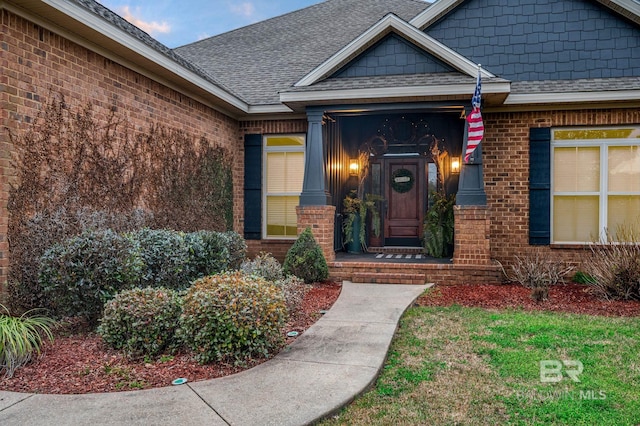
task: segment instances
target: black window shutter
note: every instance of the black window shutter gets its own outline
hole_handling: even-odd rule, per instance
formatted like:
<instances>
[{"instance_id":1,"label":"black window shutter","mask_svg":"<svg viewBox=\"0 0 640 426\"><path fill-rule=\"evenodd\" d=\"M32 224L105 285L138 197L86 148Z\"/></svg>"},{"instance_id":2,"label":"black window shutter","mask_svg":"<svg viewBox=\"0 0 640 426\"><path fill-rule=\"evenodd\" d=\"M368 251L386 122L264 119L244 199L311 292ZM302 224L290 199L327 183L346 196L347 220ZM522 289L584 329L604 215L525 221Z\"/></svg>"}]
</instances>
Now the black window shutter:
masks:
<instances>
[{"instance_id":1,"label":"black window shutter","mask_svg":"<svg viewBox=\"0 0 640 426\"><path fill-rule=\"evenodd\" d=\"M262 135L258 134L246 134L244 141L245 152L244 159L245 172L244 179L244 238L248 240L261 240L262 224L261 219L262 209Z\"/></svg>"},{"instance_id":2,"label":"black window shutter","mask_svg":"<svg viewBox=\"0 0 640 426\"><path fill-rule=\"evenodd\" d=\"M551 189L551 128L530 128L530 171L529 182L530 186L529 227L529 243L532 245L550 245L550 231L551 225L550 221Z\"/></svg>"}]
</instances>

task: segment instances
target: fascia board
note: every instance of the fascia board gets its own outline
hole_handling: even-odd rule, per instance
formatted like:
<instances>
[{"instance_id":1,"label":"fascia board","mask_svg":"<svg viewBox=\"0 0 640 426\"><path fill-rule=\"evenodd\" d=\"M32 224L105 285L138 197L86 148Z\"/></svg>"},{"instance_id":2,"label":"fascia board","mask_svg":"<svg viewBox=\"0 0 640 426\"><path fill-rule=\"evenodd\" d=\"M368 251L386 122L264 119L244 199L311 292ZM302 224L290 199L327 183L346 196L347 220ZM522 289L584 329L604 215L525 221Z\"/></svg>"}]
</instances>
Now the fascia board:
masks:
<instances>
[{"instance_id":1,"label":"fascia board","mask_svg":"<svg viewBox=\"0 0 640 426\"><path fill-rule=\"evenodd\" d=\"M613 102L636 101L640 100L640 90L629 90L625 91L582 92L567 92L545 93L523 94L510 94L505 101L503 105L524 105L547 104L581 103L588 102Z\"/></svg>"},{"instance_id":2,"label":"fascia board","mask_svg":"<svg viewBox=\"0 0 640 426\"><path fill-rule=\"evenodd\" d=\"M222 101L243 112L248 112L248 104L232 94L184 67L114 25L90 12L77 4L63 0L41 0L46 4L84 25L89 27L117 43L178 76L191 82Z\"/></svg>"},{"instance_id":3,"label":"fascia board","mask_svg":"<svg viewBox=\"0 0 640 426\"><path fill-rule=\"evenodd\" d=\"M438 20L460 4L464 0L438 0L422 12L412 19L409 23L415 27L421 30Z\"/></svg>"},{"instance_id":4,"label":"fascia board","mask_svg":"<svg viewBox=\"0 0 640 426\"><path fill-rule=\"evenodd\" d=\"M465 0L438 0L410 21L410 24L421 30L423 30L440 19L463 2ZM632 20L640 25L640 3L633 0L596 0L600 3L610 9Z\"/></svg>"},{"instance_id":5,"label":"fascia board","mask_svg":"<svg viewBox=\"0 0 640 426\"><path fill-rule=\"evenodd\" d=\"M309 91L301 92L289 92L281 93L280 98L282 103L293 102L320 101L341 100L339 101L350 100L396 98L422 96L437 96L466 95L471 96L475 88L475 84L464 84L462 85L444 85L416 86L396 87L338 90ZM510 93L510 82L501 83L487 84L483 85L483 94L506 93Z\"/></svg>"},{"instance_id":6,"label":"fascia board","mask_svg":"<svg viewBox=\"0 0 640 426\"><path fill-rule=\"evenodd\" d=\"M367 47L381 35L385 35L392 29L408 39L423 49L459 70L471 76L477 75L477 65L447 47L394 15L389 14L379 21L358 37L297 82L293 87L304 87L309 86L321 80ZM485 77L494 77L494 75L483 69L481 74Z\"/></svg>"}]
</instances>

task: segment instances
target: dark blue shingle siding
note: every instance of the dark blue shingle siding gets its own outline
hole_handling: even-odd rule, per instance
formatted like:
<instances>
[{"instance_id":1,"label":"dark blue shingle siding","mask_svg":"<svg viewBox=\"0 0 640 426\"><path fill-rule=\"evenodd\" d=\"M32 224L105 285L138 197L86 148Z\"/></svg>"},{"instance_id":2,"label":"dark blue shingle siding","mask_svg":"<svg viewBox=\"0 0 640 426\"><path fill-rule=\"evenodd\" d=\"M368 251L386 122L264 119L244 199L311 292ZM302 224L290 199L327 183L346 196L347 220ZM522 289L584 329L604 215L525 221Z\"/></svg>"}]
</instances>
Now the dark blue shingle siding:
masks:
<instances>
[{"instance_id":1,"label":"dark blue shingle siding","mask_svg":"<svg viewBox=\"0 0 640 426\"><path fill-rule=\"evenodd\" d=\"M478 0L468 0L445 17L425 30L427 34L497 75L513 81L627 77L640 75L640 28L595 2L578 0Z\"/></svg>"},{"instance_id":2,"label":"dark blue shingle siding","mask_svg":"<svg viewBox=\"0 0 640 426\"><path fill-rule=\"evenodd\" d=\"M388 75L397 75L423 73L441 73L454 71L453 69L436 58L423 52L405 40L395 34L391 34L370 48L342 69L335 73L333 77L364 77Z\"/></svg>"}]
</instances>

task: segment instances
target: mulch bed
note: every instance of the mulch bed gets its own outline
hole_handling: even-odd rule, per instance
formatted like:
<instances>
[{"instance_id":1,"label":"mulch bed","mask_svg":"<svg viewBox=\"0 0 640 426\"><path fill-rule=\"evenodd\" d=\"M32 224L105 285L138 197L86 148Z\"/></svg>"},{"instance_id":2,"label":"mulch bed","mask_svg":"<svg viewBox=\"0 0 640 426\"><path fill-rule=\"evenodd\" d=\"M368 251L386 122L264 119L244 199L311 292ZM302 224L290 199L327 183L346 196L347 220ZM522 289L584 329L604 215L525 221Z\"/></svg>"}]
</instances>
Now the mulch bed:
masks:
<instances>
[{"instance_id":1,"label":"mulch bed","mask_svg":"<svg viewBox=\"0 0 640 426\"><path fill-rule=\"evenodd\" d=\"M491 309L501 309L510 308L531 311L536 310L607 316L640 316L640 301L608 301L599 299L590 292L588 286L577 284L570 284L553 286L550 290L548 300L540 302L535 301L530 297L531 291L519 285L510 284L508 285L471 285L437 286L426 294L418 299L417 303L422 306L450 306L454 304L469 307L479 307Z\"/></svg>"},{"instance_id":2,"label":"mulch bed","mask_svg":"<svg viewBox=\"0 0 640 426\"><path fill-rule=\"evenodd\" d=\"M267 359L255 359L243 367L224 364L199 365L186 353L151 362L129 360L117 352L107 348L96 334L87 333L56 336L55 342L44 345L42 357L17 371L12 379L0 378L0 389L19 392L69 394L111 392L167 386L176 378L185 377L191 382L230 375L262 363ZM473 285L437 286L418 299L417 304L423 306L447 306L456 305L494 309L521 309L529 311L538 310L607 316L640 316L640 302L608 301L599 299L590 293L587 286L574 284L551 287L548 301L536 302L530 297L530 290L517 285ZM305 298L301 313L291 320L287 326L287 331L303 332L321 317L320 311L329 309L339 296L341 285L334 283L315 284ZM292 343L296 338L288 338L287 344Z\"/></svg>"},{"instance_id":3,"label":"mulch bed","mask_svg":"<svg viewBox=\"0 0 640 426\"><path fill-rule=\"evenodd\" d=\"M190 382L215 378L233 374L260 364L268 359L253 359L246 366L240 367L227 364L219 364L200 365L187 353L178 354L149 362L143 360L131 361L119 353L106 347L99 336L94 333L72 334L57 335L53 343L45 343L40 358L17 370L11 380L0 375L0 390L35 393L68 394L96 393L145 389L170 385L173 380L179 378L187 378ZM341 288L340 284L328 282L314 285L304 298L301 312L291 319L285 331L297 331L301 334L321 317L320 310L328 310L338 298ZM292 343L296 338L287 338L287 344Z\"/></svg>"}]
</instances>

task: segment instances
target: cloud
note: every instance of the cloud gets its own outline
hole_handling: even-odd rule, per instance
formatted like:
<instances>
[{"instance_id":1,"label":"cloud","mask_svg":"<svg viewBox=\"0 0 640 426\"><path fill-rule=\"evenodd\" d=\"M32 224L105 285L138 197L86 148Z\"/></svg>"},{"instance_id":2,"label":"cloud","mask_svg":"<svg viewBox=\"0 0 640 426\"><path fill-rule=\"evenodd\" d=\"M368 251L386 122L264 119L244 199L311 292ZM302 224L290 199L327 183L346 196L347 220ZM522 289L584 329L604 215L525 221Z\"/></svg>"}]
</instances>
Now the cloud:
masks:
<instances>
[{"instance_id":1,"label":"cloud","mask_svg":"<svg viewBox=\"0 0 640 426\"><path fill-rule=\"evenodd\" d=\"M155 21L149 22L145 21L138 17L134 16L134 13L130 10L129 6L123 6L118 9L118 11L124 19L146 32L152 35L160 33L171 33L171 26L165 21L159 22ZM138 7L135 11L135 14L140 14L140 10Z\"/></svg>"},{"instance_id":2,"label":"cloud","mask_svg":"<svg viewBox=\"0 0 640 426\"><path fill-rule=\"evenodd\" d=\"M230 9L232 13L246 17L250 18L254 17L256 10L254 4L250 2L245 2L243 3L230 5Z\"/></svg>"}]
</instances>

